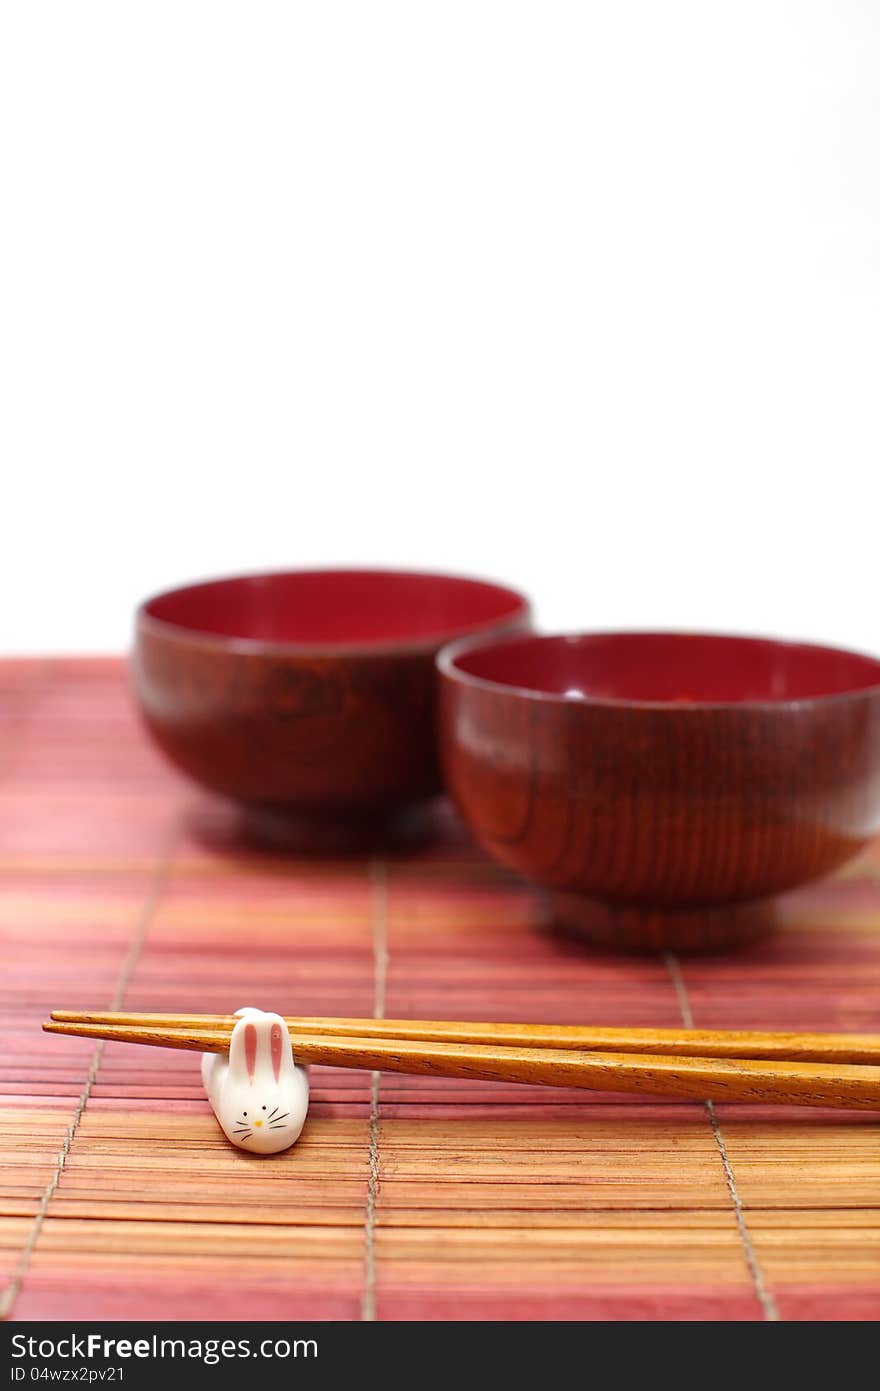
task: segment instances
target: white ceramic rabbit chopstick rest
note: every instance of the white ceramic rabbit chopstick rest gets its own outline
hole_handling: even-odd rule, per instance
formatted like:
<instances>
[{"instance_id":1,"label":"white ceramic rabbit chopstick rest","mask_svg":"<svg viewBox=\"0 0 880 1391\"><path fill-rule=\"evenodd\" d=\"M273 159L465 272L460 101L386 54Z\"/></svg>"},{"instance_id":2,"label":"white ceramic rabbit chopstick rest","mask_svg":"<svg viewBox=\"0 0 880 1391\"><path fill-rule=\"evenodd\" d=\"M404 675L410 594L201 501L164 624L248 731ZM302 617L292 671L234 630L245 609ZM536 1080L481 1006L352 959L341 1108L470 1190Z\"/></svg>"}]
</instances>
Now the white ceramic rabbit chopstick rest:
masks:
<instances>
[{"instance_id":1,"label":"white ceramic rabbit chopstick rest","mask_svg":"<svg viewBox=\"0 0 880 1391\"><path fill-rule=\"evenodd\" d=\"M239 1021L232 1030L229 1053L204 1053L201 1066L203 1083L213 1110L224 1133L231 1143L250 1153L271 1154L287 1149L298 1139L305 1121L308 1107L309 1089L307 1072L294 1064L290 1035L284 1020L279 1015L248 1007L235 1011Z\"/></svg>"}]
</instances>

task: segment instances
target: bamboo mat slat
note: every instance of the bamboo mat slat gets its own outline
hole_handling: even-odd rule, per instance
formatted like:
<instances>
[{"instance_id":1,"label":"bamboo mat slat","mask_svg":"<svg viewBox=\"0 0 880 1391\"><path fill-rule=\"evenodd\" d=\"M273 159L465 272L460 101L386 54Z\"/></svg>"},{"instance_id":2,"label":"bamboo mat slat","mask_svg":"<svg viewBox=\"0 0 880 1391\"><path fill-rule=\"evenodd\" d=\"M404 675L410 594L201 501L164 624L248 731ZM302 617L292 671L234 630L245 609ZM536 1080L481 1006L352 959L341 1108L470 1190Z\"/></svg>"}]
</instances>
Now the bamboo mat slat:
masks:
<instances>
[{"instance_id":1,"label":"bamboo mat slat","mask_svg":"<svg viewBox=\"0 0 880 1391\"><path fill-rule=\"evenodd\" d=\"M299 1145L283 1156L260 1161L226 1145L201 1093L195 1056L44 1036L38 1025L51 1007L227 1011L246 1003L304 1013L673 1025L880 1031L880 843L833 880L791 896L778 937L736 957L696 960L591 955L540 930L530 891L482 857L447 820L433 845L400 857L319 862L257 854L238 840L234 812L186 787L149 748L132 713L121 661L65 658L0 662L0 1312L13 1319L160 1318L349 1319L875 1319L880 1317L880 1122L869 1115L682 1102L313 1068L311 1116Z\"/></svg>"}]
</instances>

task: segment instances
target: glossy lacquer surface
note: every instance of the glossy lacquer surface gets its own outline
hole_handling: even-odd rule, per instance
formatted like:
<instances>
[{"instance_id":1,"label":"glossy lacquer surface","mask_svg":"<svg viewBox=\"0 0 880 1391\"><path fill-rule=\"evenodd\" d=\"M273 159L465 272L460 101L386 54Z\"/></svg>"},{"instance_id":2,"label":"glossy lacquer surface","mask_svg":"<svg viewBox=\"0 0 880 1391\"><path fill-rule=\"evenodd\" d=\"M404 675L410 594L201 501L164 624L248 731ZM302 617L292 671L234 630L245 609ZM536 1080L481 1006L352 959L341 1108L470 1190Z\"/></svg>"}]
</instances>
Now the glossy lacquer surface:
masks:
<instances>
[{"instance_id":1,"label":"glossy lacquer surface","mask_svg":"<svg viewBox=\"0 0 880 1391\"><path fill-rule=\"evenodd\" d=\"M523 628L529 623L529 607L521 595L497 585L445 576L373 571L317 571L242 577L197 585L160 595L144 604L138 613L133 664L134 688L150 733L171 760L200 784L254 807L299 814L313 821L379 816L435 795L441 788L436 756L434 657L439 647L455 635Z\"/></svg>"},{"instance_id":2,"label":"glossy lacquer surface","mask_svg":"<svg viewBox=\"0 0 880 1391\"><path fill-rule=\"evenodd\" d=\"M769 898L828 872L857 852L880 824L880 661L835 649L754 639L674 634L598 634L459 645L441 654L441 739L445 776L460 812L479 842L497 859L551 891L555 919L598 942L649 948L696 948L731 945L766 929L773 917Z\"/></svg>"}]
</instances>

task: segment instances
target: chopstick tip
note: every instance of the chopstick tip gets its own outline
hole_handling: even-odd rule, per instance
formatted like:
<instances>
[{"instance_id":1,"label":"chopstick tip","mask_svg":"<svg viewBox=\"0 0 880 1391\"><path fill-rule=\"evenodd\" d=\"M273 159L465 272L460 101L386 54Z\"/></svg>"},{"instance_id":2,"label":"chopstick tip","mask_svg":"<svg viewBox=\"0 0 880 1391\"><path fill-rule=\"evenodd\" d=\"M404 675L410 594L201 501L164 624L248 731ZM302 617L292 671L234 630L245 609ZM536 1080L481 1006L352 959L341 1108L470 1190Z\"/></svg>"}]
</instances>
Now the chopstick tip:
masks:
<instances>
[{"instance_id":1,"label":"chopstick tip","mask_svg":"<svg viewBox=\"0 0 880 1391\"><path fill-rule=\"evenodd\" d=\"M72 1035L76 1036L80 1034L80 1030L75 1024L50 1018L49 1020L44 1020L41 1027L44 1032L62 1035Z\"/></svg>"}]
</instances>

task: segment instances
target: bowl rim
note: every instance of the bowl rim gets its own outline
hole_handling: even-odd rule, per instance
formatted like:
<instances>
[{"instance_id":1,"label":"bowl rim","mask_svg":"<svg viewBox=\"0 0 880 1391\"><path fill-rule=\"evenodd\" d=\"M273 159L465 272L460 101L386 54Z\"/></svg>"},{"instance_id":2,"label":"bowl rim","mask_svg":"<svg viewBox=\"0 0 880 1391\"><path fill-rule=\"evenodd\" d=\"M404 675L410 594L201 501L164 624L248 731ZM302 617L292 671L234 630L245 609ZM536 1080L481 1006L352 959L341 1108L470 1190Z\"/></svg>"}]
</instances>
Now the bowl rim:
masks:
<instances>
[{"instance_id":1,"label":"bowl rim","mask_svg":"<svg viewBox=\"0 0 880 1391\"><path fill-rule=\"evenodd\" d=\"M778 711L807 706L850 701L880 693L880 657L857 649L793 638L778 638L760 634L699 629L598 628L587 630L493 635L490 639L472 635L449 643L438 652L435 665L442 682L498 693L505 693L516 698L574 708L579 707L660 711L678 715L706 711ZM806 648L816 651L865 659L877 666L877 682L842 691L787 698L680 702L550 692L473 675L456 666L458 658L473 650L492 649L516 642L564 641L573 645L597 637L666 638L700 638L733 642L746 642L781 648Z\"/></svg>"},{"instance_id":2,"label":"bowl rim","mask_svg":"<svg viewBox=\"0 0 880 1391\"><path fill-rule=\"evenodd\" d=\"M363 566L317 567L241 571L194 580L152 593L139 603L134 614L136 642L142 631L200 648L248 656L266 655L311 658L365 657L386 654L429 655L460 640L470 641L487 635L510 636L517 626L531 623L534 605L527 595L503 582L472 575L430 570ZM239 581L277 579L292 576L317 576L322 575L354 577L379 575L391 579L437 579L494 589L510 597L510 613L462 628L442 629L419 638L403 637L356 641L281 641L213 633L157 617L149 612L150 606L159 600L193 589Z\"/></svg>"}]
</instances>

